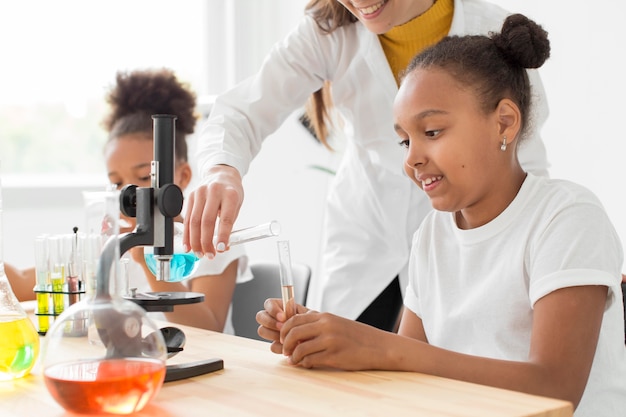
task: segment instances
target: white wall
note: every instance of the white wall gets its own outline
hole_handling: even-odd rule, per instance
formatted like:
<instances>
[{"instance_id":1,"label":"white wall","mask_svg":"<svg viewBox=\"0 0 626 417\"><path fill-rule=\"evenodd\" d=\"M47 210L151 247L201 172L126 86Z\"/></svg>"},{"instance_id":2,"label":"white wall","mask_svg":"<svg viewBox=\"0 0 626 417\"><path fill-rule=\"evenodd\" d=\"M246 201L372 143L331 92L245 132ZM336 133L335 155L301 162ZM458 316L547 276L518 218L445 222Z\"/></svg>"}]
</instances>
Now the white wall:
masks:
<instances>
[{"instance_id":1,"label":"white wall","mask_svg":"<svg viewBox=\"0 0 626 417\"><path fill-rule=\"evenodd\" d=\"M34 266L34 238L40 234L66 234L71 233L74 226L81 228L85 225L85 217L83 209L83 191L105 190L104 177L59 177L56 182L57 186L46 177L17 178L6 175L2 177L3 217L4 261L20 267Z\"/></svg>"}]
</instances>

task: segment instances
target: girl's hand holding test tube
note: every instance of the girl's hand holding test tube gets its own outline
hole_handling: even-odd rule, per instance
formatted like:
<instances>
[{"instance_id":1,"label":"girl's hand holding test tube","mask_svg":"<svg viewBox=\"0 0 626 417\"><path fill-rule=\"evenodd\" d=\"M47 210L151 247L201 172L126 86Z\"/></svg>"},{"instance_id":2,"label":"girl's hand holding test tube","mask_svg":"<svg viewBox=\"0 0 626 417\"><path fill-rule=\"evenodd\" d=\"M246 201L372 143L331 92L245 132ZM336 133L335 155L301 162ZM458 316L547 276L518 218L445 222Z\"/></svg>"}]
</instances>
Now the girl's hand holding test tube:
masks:
<instances>
[{"instance_id":1,"label":"girl's hand holding test tube","mask_svg":"<svg viewBox=\"0 0 626 417\"><path fill-rule=\"evenodd\" d=\"M264 310L257 313L256 318L260 326L258 332L260 336L271 341L270 351L288 356L292 364L308 368L317 367L330 367L348 369L363 369L362 363L374 364L378 357L384 357L384 352L378 352L380 345L371 341L380 338L380 332L376 329L361 323L327 313L319 313L297 304L294 298L293 280L289 247L289 241L277 241L279 259L282 300L269 299L264 302ZM335 335L329 338L328 334ZM340 363L336 362L339 357Z\"/></svg>"},{"instance_id":2,"label":"girl's hand holding test tube","mask_svg":"<svg viewBox=\"0 0 626 417\"><path fill-rule=\"evenodd\" d=\"M282 310L278 307L275 309L271 299L265 302L270 302L269 307L272 311L272 317L276 317L281 321L275 321L275 327L272 327L273 331L269 332L267 337L259 332L260 336L272 341L272 351L280 353L282 350L278 339L280 326L287 320L297 314L298 307L294 297L295 294L293 280L293 275L289 245L289 241L278 241L277 244L279 264L279 270L282 300Z\"/></svg>"},{"instance_id":3,"label":"girl's hand holding test tube","mask_svg":"<svg viewBox=\"0 0 626 417\"><path fill-rule=\"evenodd\" d=\"M260 326L258 331L258 335L271 342L270 350L274 353L279 354L283 354L283 346L281 336L281 330L288 320L288 318L283 308L283 300L276 298L266 299L264 306L264 310L259 311L256 315L257 322ZM309 312L308 308L294 302L295 312L297 316Z\"/></svg>"},{"instance_id":4,"label":"girl's hand holding test tube","mask_svg":"<svg viewBox=\"0 0 626 417\"><path fill-rule=\"evenodd\" d=\"M386 347L388 343L393 343L398 339L393 339L386 342L380 339L394 337L393 333L385 332L365 324L328 313L321 313L296 304L296 315L288 319L282 307L282 299L267 299L264 304L264 310L257 312L256 319L260 326L258 332L260 336L272 342L270 348L273 353L282 354L288 357L291 364L309 368L330 368L350 370L380 369L388 355ZM413 343L413 340L407 339L407 343Z\"/></svg>"},{"instance_id":5,"label":"girl's hand holding test tube","mask_svg":"<svg viewBox=\"0 0 626 417\"><path fill-rule=\"evenodd\" d=\"M295 315L296 311L294 295L293 274L292 270L289 243L288 241L278 241L277 243L280 269L279 270L281 286L281 292L283 303L283 309L287 319L288 319Z\"/></svg>"}]
</instances>

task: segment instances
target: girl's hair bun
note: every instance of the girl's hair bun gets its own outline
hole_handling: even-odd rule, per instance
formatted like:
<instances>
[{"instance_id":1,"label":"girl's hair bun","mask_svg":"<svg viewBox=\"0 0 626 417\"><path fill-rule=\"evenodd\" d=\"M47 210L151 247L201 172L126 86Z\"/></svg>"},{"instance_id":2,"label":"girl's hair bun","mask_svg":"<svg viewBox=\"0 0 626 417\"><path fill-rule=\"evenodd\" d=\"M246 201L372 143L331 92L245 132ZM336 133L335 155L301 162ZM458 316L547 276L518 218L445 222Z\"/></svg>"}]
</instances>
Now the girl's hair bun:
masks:
<instances>
[{"instance_id":1,"label":"girl's hair bun","mask_svg":"<svg viewBox=\"0 0 626 417\"><path fill-rule=\"evenodd\" d=\"M496 34L491 34L491 38L497 47L509 62L516 64L524 68L540 68L550 55L550 43L548 39L548 33L539 25L522 14L514 14L507 17L503 24L501 32Z\"/></svg>"},{"instance_id":2,"label":"girl's hair bun","mask_svg":"<svg viewBox=\"0 0 626 417\"><path fill-rule=\"evenodd\" d=\"M110 107L110 113L103 121L103 125L107 131L111 132L119 120L134 115L140 115L146 122L146 131L151 131L152 122L151 115L156 114L172 114L177 116L176 125L177 132L183 132L187 134L192 134L195 128L197 116L195 112L196 102L196 96L188 84L178 80L173 70L166 68L157 68L153 69L141 69L130 71L119 71L116 75L116 82L105 98Z\"/></svg>"}]
</instances>

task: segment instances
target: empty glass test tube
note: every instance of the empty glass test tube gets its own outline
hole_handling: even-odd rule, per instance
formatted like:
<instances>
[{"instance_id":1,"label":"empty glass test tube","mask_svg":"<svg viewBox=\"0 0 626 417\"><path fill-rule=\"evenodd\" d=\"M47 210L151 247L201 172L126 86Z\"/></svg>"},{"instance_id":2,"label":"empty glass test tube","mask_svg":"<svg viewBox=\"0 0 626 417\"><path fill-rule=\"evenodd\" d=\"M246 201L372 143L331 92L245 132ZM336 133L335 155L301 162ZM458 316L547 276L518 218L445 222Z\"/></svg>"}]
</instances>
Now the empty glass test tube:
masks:
<instances>
[{"instance_id":1,"label":"empty glass test tube","mask_svg":"<svg viewBox=\"0 0 626 417\"><path fill-rule=\"evenodd\" d=\"M272 236L277 236L280 232L280 224L276 221L273 221L255 226L242 229L231 232L229 239L229 246L240 244Z\"/></svg>"},{"instance_id":2,"label":"empty glass test tube","mask_svg":"<svg viewBox=\"0 0 626 417\"><path fill-rule=\"evenodd\" d=\"M290 254L289 241L278 241L277 243L279 259L279 268L281 287L281 291L283 303L283 308L287 319L296 314L296 305L294 295L293 275Z\"/></svg>"}]
</instances>

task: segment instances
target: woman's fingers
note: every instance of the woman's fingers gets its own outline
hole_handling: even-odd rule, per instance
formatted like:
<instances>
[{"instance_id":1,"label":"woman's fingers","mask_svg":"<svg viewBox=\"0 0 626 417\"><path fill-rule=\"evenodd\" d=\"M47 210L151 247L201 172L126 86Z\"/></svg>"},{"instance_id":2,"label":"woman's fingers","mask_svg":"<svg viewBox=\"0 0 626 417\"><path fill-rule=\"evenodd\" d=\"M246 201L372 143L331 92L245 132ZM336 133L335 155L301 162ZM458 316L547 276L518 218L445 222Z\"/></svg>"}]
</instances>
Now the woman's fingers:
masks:
<instances>
[{"instance_id":1,"label":"woman's fingers","mask_svg":"<svg viewBox=\"0 0 626 417\"><path fill-rule=\"evenodd\" d=\"M187 250L191 250L199 256L207 255L211 259L217 251L222 252L227 249L230 234L237 218L243 201L243 188L240 175L235 168L223 165L219 165L210 170L202 185L192 192L188 198L187 207L184 223L183 244ZM217 231L217 238L213 238Z\"/></svg>"}]
</instances>

